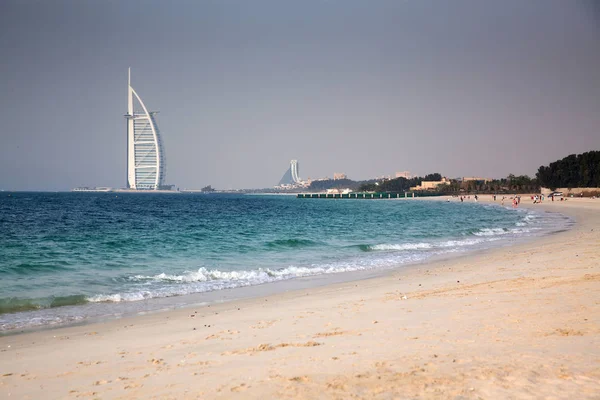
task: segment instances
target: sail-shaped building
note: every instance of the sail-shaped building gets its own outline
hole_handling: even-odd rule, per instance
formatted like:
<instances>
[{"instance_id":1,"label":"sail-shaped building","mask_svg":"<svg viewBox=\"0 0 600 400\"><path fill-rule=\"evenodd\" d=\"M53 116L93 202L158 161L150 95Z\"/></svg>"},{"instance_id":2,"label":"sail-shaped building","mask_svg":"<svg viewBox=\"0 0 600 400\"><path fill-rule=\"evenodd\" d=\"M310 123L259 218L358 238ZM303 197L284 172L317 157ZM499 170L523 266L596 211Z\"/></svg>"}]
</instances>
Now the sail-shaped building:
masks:
<instances>
[{"instance_id":1,"label":"sail-shaped building","mask_svg":"<svg viewBox=\"0 0 600 400\"><path fill-rule=\"evenodd\" d=\"M127 122L127 188L134 190L157 190L165 187L166 167L166 159L160 133L156 121L156 112L148 110L142 100L131 85L131 72L129 68L128 75L128 109L125 115Z\"/></svg>"},{"instance_id":2,"label":"sail-shaped building","mask_svg":"<svg viewBox=\"0 0 600 400\"><path fill-rule=\"evenodd\" d=\"M290 160L290 166L285 173L279 182L279 186L286 185L292 185L297 184L301 182L299 175L299 165L297 160Z\"/></svg>"}]
</instances>

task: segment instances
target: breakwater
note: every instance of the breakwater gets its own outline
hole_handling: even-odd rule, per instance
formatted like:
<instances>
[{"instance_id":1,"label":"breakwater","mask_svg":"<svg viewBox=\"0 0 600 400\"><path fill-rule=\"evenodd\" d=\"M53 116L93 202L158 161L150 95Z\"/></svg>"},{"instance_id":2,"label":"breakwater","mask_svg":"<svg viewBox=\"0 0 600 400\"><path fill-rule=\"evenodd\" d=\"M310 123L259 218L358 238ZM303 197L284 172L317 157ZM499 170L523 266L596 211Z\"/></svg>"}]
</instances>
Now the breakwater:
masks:
<instances>
[{"instance_id":1,"label":"breakwater","mask_svg":"<svg viewBox=\"0 0 600 400\"><path fill-rule=\"evenodd\" d=\"M380 192L352 192L350 193L298 193L297 198L326 199L394 199L403 198L426 197L441 196L439 193L424 193L406 192L402 193Z\"/></svg>"}]
</instances>

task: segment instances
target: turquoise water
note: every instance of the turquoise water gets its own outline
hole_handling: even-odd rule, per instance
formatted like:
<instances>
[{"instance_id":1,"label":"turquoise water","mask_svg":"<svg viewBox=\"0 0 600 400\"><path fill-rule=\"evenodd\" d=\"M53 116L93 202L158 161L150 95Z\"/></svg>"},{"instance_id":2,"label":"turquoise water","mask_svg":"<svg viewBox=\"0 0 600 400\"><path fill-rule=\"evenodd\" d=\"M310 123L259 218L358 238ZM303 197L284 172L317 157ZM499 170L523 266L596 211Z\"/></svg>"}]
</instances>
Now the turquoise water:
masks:
<instances>
[{"instance_id":1,"label":"turquoise water","mask_svg":"<svg viewBox=\"0 0 600 400\"><path fill-rule=\"evenodd\" d=\"M425 260L436 255L461 252L510 243L521 238L560 229L561 218L556 215L468 202L431 202L404 200L316 200L277 196L96 193L0 193L0 331L76 322L104 315L118 315L126 311L152 310L152 299L177 297L180 304L185 303L186 295L210 292L316 275L365 270L383 270Z\"/></svg>"}]
</instances>

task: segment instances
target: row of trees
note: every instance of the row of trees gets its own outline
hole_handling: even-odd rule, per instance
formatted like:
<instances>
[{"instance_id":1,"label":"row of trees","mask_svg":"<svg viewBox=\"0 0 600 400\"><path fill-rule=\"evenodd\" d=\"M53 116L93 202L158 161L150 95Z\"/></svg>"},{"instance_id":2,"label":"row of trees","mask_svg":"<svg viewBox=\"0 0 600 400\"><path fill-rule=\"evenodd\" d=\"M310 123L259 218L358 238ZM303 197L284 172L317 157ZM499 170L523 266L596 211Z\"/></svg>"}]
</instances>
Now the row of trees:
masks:
<instances>
[{"instance_id":1,"label":"row of trees","mask_svg":"<svg viewBox=\"0 0 600 400\"><path fill-rule=\"evenodd\" d=\"M540 166L536 175L537 179L541 185L552 189L561 188L588 187L600 187L600 151L591 151L585 153L576 155L572 154L560 160L550 163L549 166Z\"/></svg>"},{"instance_id":2,"label":"row of trees","mask_svg":"<svg viewBox=\"0 0 600 400\"><path fill-rule=\"evenodd\" d=\"M344 189L348 188L352 190L357 190L360 186L362 182L350 180L351 179L340 179L336 180L329 179L325 180L312 181L308 189L310 191L316 192L320 191L324 191L328 189Z\"/></svg>"},{"instance_id":3,"label":"row of trees","mask_svg":"<svg viewBox=\"0 0 600 400\"><path fill-rule=\"evenodd\" d=\"M541 187L547 187L552 189L561 188L588 187L600 187L600 151L592 151L581 154L574 154L539 168L535 179L525 175L516 176L512 174L505 178L488 181L472 181L462 182L453 180L447 185L439 185L436 191L446 194L475 193L531 193L538 192ZM309 187L309 191L322 191L335 188L340 189L348 188L355 191L400 192L409 191L411 187L419 186L422 181L439 181L443 178L438 172L424 176L407 179L402 177L388 180L353 181L349 179L313 181Z\"/></svg>"},{"instance_id":4,"label":"row of trees","mask_svg":"<svg viewBox=\"0 0 600 400\"><path fill-rule=\"evenodd\" d=\"M429 174L424 177L417 177L408 179L403 177L387 180L375 182L364 182L359 187L359 191L400 192L408 191L412 187L420 185L422 181L440 181L442 178L441 174L437 173Z\"/></svg>"},{"instance_id":5,"label":"row of trees","mask_svg":"<svg viewBox=\"0 0 600 400\"><path fill-rule=\"evenodd\" d=\"M469 181L465 182L451 181L450 185L439 186L439 191L446 194L475 193L488 193L492 194L499 193L532 193L539 192L540 186L536 179L533 179L526 175L516 176L511 173L508 177L500 179L496 179L488 181Z\"/></svg>"},{"instance_id":6,"label":"row of trees","mask_svg":"<svg viewBox=\"0 0 600 400\"><path fill-rule=\"evenodd\" d=\"M401 193L410 190L411 187L421 185L422 181L441 181L443 176L439 173L434 173L421 177L416 177L408 179L403 177L385 180L354 181L349 179L333 180L322 180L312 182L308 190L311 191L323 191L329 189L343 189L348 188L355 191L368 192L384 192ZM539 191L540 186L536 179L531 178L526 175L518 176L512 174L505 178L486 182L482 181L473 181L463 182L452 180L449 184L438 186L436 192L447 194L474 193L528 193Z\"/></svg>"}]
</instances>

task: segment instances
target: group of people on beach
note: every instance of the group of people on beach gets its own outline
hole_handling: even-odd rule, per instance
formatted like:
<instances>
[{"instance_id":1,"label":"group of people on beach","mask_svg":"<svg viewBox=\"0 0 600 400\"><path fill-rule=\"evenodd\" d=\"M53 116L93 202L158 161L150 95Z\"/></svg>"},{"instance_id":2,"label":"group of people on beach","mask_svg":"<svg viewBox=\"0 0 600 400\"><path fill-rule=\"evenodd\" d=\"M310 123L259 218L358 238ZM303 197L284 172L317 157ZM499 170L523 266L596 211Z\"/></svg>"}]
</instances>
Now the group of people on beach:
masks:
<instances>
[{"instance_id":1,"label":"group of people on beach","mask_svg":"<svg viewBox=\"0 0 600 400\"><path fill-rule=\"evenodd\" d=\"M521 196L514 195L516 196L512 197L512 204L513 208L517 208L521 201ZM507 196L502 196L501 201L501 205L505 205L504 204L506 197ZM496 195L493 195L493 200L496 201Z\"/></svg>"},{"instance_id":2,"label":"group of people on beach","mask_svg":"<svg viewBox=\"0 0 600 400\"><path fill-rule=\"evenodd\" d=\"M463 202L464 202L464 200L468 198L469 200L470 198L470 196L460 196L460 201ZM476 195L474 195L474 199L477 203L478 199L478 196Z\"/></svg>"},{"instance_id":3,"label":"group of people on beach","mask_svg":"<svg viewBox=\"0 0 600 400\"><path fill-rule=\"evenodd\" d=\"M534 204L541 204L545 199L544 194L536 195L531 195L531 199ZM512 204L513 208L517 208L521 202L521 195L516 195L508 198L512 200ZM469 200L471 199L471 195L463 195L459 196L454 194L452 197L459 197L461 203L468 199ZM501 205L504 205L505 200L507 200L507 196L501 196ZM555 196L552 192L548 197L553 201L555 201ZM560 192L557 196L559 196L560 201L564 201L568 199L563 198ZM497 201L497 195L493 193L492 198L494 202ZM473 196L475 202L477 202L479 198L477 194ZM598 196L593 196L592 199L598 198ZM446 200L450 203L450 197ZM583 197L582 193L579 197ZM573 197L573 195L570 196Z\"/></svg>"}]
</instances>

